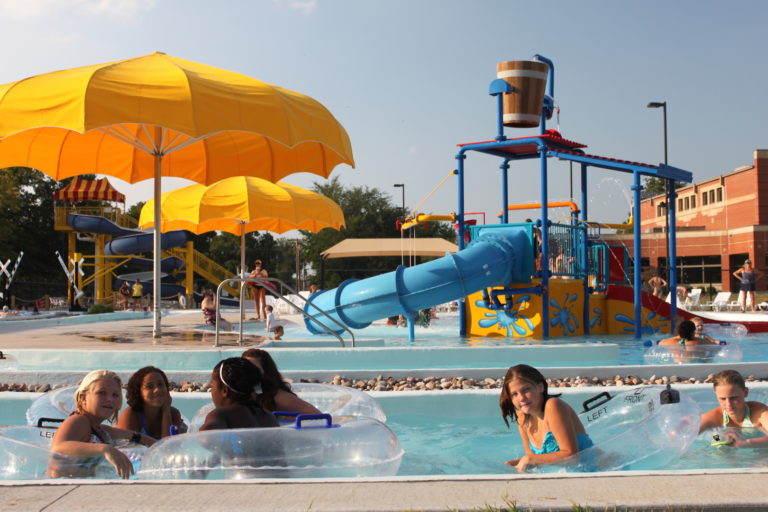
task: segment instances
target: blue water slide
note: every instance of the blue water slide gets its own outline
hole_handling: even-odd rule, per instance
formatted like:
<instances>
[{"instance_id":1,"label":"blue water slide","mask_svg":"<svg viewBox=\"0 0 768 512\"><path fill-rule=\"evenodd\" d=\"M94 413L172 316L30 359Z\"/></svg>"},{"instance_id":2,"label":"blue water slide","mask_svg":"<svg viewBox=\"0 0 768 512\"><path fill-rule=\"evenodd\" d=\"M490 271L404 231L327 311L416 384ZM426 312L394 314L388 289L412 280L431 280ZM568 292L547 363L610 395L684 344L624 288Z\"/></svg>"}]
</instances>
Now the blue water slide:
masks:
<instances>
[{"instance_id":1,"label":"blue water slide","mask_svg":"<svg viewBox=\"0 0 768 512\"><path fill-rule=\"evenodd\" d=\"M372 321L401 314L410 315L422 309L459 299L488 287L505 285L509 283L529 281L533 264L533 252L529 229L523 225L484 230L466 249L454 254L448 254L442 258L411 267L399 266L395 271L361 280L350 279L344 282L336 289L318 292L309 299L315 307L308 304L304 309L321 321L325 318L316 309L321 309L334 319L351 328L360 329L367 327ZM305 324L309 331L315 334L326 334L325 330L309 317L305 317ZM324 321L328 328L340 333L340 328L331 321Z\"/></svg>"},{"instance_id":2,"label":"blue water slide","mask_svg":"<svg viewBox=\"0 0 768 512\"><path fill-rule=\"evenodd\" d=\"M124 228L103 217L77 214L68 214L68 225L78 232L90 232L100 234L105 234L117 237L105 245L104 254L109 255L139 254L153 251L153 232ZM181 230L177 230L161 234L161 246L163 250L184 245L189 238L189 232Z\"/></svg>"},{"instance_id":3,"label":"blue water slide","mask_svg":"<svg viewBox=\"0 0 768 512\"><path fill-rule=\"evenodd\" d=\"M146 253L153 251L153 232L126 228L122 227L103 217L69 213L67 221L69 226L76 231L110 235L116 238L105 244L104 255L125 255ZM189 238L189 232L181 230L161 234L161 246L163 250L174 247L183 246ZM162 259L161 266L161 272L170 272L184 267L184 262L178 258L173 257ZM185 286L163 282L161 286L161 293L163 297L169 297L181 293L185 293ZM144 258L137 258L131 263L138 263L138 267L145 267L144 262L149 262L149 269L152 265L152 261ZM151 279L141 282L147 286L151 283ZM122 280L118 280L115 284L116 288L120 286Z\"/></svg>"}]
</instances>

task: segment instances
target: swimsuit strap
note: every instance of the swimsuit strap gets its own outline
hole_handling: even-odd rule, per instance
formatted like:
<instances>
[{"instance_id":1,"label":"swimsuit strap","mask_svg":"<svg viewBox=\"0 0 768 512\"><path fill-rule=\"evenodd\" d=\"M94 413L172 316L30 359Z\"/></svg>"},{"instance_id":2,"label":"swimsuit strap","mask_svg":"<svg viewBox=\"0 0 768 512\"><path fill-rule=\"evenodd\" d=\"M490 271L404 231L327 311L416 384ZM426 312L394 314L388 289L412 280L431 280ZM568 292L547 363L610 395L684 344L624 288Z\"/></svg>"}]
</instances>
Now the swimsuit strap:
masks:
<instances>
[{"instance_id":1,"label":"swimsuit strap","mask_svg":"<svg viewBox=\"0 0 768 512\"><path fill-rule=\"evenodd\" d=\"M745 412L741 427L746 428L754 427L750 417L751 415L749 407L746 403L745 406ZM730 417L725 409L723 409L723 417L722 415L723 421L722 426L726 427L730 421Z\"/></svg>"}]
</instances>

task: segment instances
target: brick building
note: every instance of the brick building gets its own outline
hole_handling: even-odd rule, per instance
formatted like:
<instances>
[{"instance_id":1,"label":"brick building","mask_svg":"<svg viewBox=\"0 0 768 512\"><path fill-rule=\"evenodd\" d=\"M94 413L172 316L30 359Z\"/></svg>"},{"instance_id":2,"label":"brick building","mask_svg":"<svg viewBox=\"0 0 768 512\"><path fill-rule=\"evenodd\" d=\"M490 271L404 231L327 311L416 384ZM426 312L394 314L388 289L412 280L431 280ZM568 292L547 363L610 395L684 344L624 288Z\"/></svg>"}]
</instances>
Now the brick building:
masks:
<instances>
[{"instance_id":1,"label":"brick building","mask_svg":"<svg viewBox=\"0 0 768 512\"><path fill-rule=\"evenodd\" d=\"M678 282L687 286L698 287L712 286L723 291L738 291L737 281L731 274L742 265L745 259L750 258L758 269L768 274L768 150L755 150L754 163L718 177L677 189L677 252ZM666 196L660 195L646 199L641 202L642 264L666 273L667 261L665 222ZM631 256L633 248L632 235L611 235L603 237L612 245L625 244ZM758 290L765 290L766 276L758 280Z\"/></svg>"}]
</instances>

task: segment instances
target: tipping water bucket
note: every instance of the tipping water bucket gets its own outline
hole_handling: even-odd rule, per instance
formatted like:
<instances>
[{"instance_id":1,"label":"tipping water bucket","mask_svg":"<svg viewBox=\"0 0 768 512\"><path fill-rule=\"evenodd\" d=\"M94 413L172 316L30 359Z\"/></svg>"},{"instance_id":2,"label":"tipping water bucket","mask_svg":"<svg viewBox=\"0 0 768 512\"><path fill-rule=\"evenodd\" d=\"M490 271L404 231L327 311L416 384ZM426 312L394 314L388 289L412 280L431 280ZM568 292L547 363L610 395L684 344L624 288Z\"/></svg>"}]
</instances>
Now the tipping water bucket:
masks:
<instances>
[{"instance_id":1,"label":"tipping water bucket","mask_svg":"<svg viewBox=\"0 0 768 512\"><path fill-rule=\"evenodd\" d=\"M503 122L505 126L522 128L539 126L547 79L548 67L545 63L533 61L506 61L497 63L497 77L503 79L512 86L513 92L503 95Z\"/></svg>"}]
</instances>

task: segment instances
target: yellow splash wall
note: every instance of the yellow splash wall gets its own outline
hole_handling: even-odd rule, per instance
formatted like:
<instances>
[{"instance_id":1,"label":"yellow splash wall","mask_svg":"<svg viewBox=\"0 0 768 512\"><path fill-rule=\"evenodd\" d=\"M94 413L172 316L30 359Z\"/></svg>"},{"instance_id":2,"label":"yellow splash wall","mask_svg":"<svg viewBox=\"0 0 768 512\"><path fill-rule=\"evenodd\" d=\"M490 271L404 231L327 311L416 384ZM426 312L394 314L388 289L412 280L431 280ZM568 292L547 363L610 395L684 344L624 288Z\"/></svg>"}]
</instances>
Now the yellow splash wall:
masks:
<instances>
[{"instance_id":1,"label":"yellow splash wall","mask_svg":"<svg viewBox=\"0 0 768 512\"><path fill-rule=\"evenodd\" d=\"M541 295L524 292L511 297L513 304L509 312L485 309L481 291L466 297L466 333L471 336L498 337L525 337L542 338ZM551 279L550 284L550 337L584 335L583 314L583 285L581 280L561 279ZM610 298L604 294L591 294L589 302L590 334L617 334L634 332L634 306L632 302ZM650 334L668 329L669 321L643 307L643 331ZM527 288L538 285L538 280L530 284L511 285L512 288ZM501 302L506 303L502 296Z\"/></svg>"}]
</instances>

